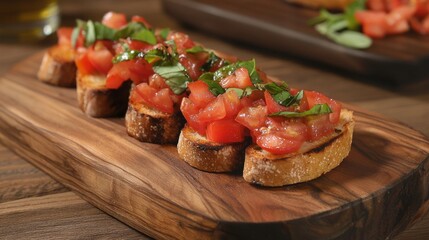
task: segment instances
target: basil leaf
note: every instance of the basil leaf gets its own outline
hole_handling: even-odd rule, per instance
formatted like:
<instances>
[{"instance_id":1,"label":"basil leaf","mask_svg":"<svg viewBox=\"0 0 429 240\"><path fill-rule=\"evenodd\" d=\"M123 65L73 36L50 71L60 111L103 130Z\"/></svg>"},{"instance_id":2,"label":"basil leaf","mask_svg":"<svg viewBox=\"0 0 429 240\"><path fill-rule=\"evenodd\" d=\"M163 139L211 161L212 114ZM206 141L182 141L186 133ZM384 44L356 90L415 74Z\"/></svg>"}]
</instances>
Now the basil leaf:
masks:
<instances>
[{"instance_id":1,"label":"basil leaf","mask_svg":"<svg viewBox=\"0 0 429 240\"><path fill-rule=\"evenodd\" d=\"M355 17L355 13L360 10L364 10L365 8L366 0L355 0L345 8L344 14L346 19L348 23L348 29L353 30L357 30L359 26L359 24L356 19Z\"/></svg>"},{"instance_id":2,"label":"basil leaf","mask_svg":"<svg viewBox=\"0 0 429 240\"><path fill-rule=\"evenodd\" d=\"M154 72L158 74L165 79L166 84L168 85L175 94L180 94L184 92L186 90L188 82L192 81L191 80L189 76L188 76L184 67L179 63L175 64L177 65L171 66L154 66L153 68Z\"/></svg>"},{"instance_id":3,"label":"basil leaf","mask_svg":"<svg viewBox=\"0 0 429 240\"><path fill-rule=\"evenodd\" d=\"M116 30L110 28L98 22L94 22L94 31L96 40L104 39L108 39L109 40L114 38Z\"/></svg>"},{"instance_id":4,"label":"basil leaf","mask_svg":"<svg viewBox=\"0 0 429 240\"><path fill-rule=\"evenodd\" d=\"M212 52L210 52L207 61L201 66L201 70L205 72L211 71L209 70L218 62L222 61L222 59L220 58Z\"/></svg>"},{"instance_id":5,"label":"basil leaf","mask_svg":"<svg viewBox=\"0 0 429 240\"><path fill-rule=\"evenodd\" d=\"M368 37L361 33L354 30L358 30L359 24L355 17L356 10L357 11L365 9L366 0L355 0L350 4L346 7L344 13L340 14L332 14L325 10L321 10L318 17L310 20L310 22L312 25L316 24L315 28L320 34L325 35L332 40L337 43L344 46L351 48L362 49L370 47L373 41Z\"/></svg>"},{"instance_id":6,"label":"basil leaf","mask_svg":"<svg viewBox=\"0 0 429 240\"><path fill-rule=\"evenodd\" d=\"M198 79L204 82L208 85L210 92L217 96L221 94L225 93L225 89L223 89L219 83L219 82L207 79L202 78Z\"/></svg>"},{"instance_id":7,"label":"basil leaf","mask_svg":"<svg viewBox=\"0 0 429 240\"><path fill-rule=\"evenodd\" d=\"M191 53L196 54L194 53L209 52L206 49L201 46L197 46L199 45L195 46L191 48L186 50L187 53Z\"/></svg>"},{"instance_id":8,"label":"basil leaf","mask_svg":"<svg viewBox=\"0 0 429 240\"><path fill-rule=\"evenodd\" d=\"M275 95L285 91L288 91L288 85L284 82L279 85L279 84L272 82L271 83L261 84L254 84L261 90L267 90L271 95Z\"/></svg>"},{"instance_id":9,"label":"basil leaf","mask_svg":"<svg viewBox=\"0 0 429 240\"><path fill-rule=\"evenodd\" d=\"M72 32L71 38L72 48L76 48L77 40L81 31L81 28L77 27L75 27Z\"/></svg>"},{"instance_id":10,"label":"basil leaf","mask_svg":"<svg viewBox=\"0 0 429 240\"><path fill-rule=\"evenodd\" d=\"M328 104L324 103L326 104L317 104L315 105L310 109L306 111L302 112L292 112L284 111L271 114L268 116L280 116L290 118L297 118L315 115L327 114L332 113L332 111Z\"/></svg>"},{"instance_id":11,"label":"basil leaf","mask_svg":"<svg viewBox=\"0 0 429 240\"><path fill-rule=\"evenodd\" d=\"M86 25L85 38L85 45L88 46L92 45L95 41L96 40L95 29L94 23L90 20L89 20Z\"/></svg>"},{"instance_id":12,"label":"basil leaf","mask_svg":"<svg viewBox=\"0 0 429 240\"><path fill-rule=\"evenodd\" d=\"M295 96L291 97L290 97L287 99L283 101L282 101L281 105L286 106L290 106L294 104L299 104L299 103L303 96L304 92L303 90L299 91Z\"/></svg>"},{"instance_id":13,"label":"basil leaf","mask_svg":"<svg viewBox=\"0 0 429 240\"><path fill-rule=\"evenodd\" d=\"M228 91L232 90L236 92L236 93L240 99L247 96L251 95L254 90L258 90L257 88L253 87L247 87L243 89L237 88L228 88L227 91Z\"/></svg>"},{"instance_id":14,"label":"basil leaf","mask_svg":"<svg viewBox=\"0 0 429 240\"><path fill-rule=\"evenodd\" d=\"M148 43L152 45L155 45L157 42L155 35L152 31L144 28L140 30L136 32L135 32L131 35L131 39L136 40L143 41Z\"/></svg>"},{"instance_id":15,"label":"basil leaf","mask_svg":"<svg viewBox=\"0 0 429 240\"><path fill-rule=\"evenodd\" d=\"M251 80L253 84L257 83L261 83L262 81L259 75L256 70L256 63L255 59L251 59L253 60L243 62L239 62L237 63L238 67L244 67L248 70Z\"/></svg>"},{"instance_id":16,"label":"basil leaf","mask_svg":"<svg viewBox=\"0 0 429 240\"><path fill-rule=\"evenodd\" d=\"M214 73L210 72L206 72L201 75L200 76L198 79L201 80L207 80L214 81Z\"/></svg>"},{"instance_id":17,"label":"basil leaf","mask_svg":"<svg viewBox=\"0 0 429 240\"><path fill-rule=\"evenodd\" d=\"M149 51L144 55L145 60L149 63L152 64L153 62L161 60L163 62L167 62L167 57L168 59L167 53L163 51L160 49L153 49ZM171 65L170 63L169 65Z\"/></svg>"},{"instance_id":18,"label":"basil leaf","mask_svg":"<svg viewBox=\"0 0 429 240\"><path fill-rule=\"evenodd\" d=\"M365 35L359 32L348 30L341 32L332 36L333 40L338 43L345 46L352 48L360 49L364 49L370 47L372 43L372 39Z\"/></svg>"},{"instance_id":19,"label":"basil leaf","mask_svg":"<svg viewBox=\"0 0 429 240\"><path fill-rule=\"evenodd\" d=\"M118 63L124 61L128 61L134 59L138 57L144 57L144 53L136 50L129 50L115 56L112 61L114 63Z\"/></svg>"},{"instance_id":20,"label":"basil leaf","mask_svg":"<svg viewBox=\"0 0 429 240\"><path fill-rule=\"evenodd\" d=\"M247 61L241 61L230 64L223 67L214 72L214 80L218 81L234 73L236 69L243 67L247 69L250 77L253 84L260 83L262 82L256 70L256 64L254 59Z\"/></svg>"},{"instance_id":21,"label":"basil leaf","mask_svg":"<svg viewBox=\"0 0 429 240\"><path fill-rule=\"evenodd\" d=\"M286 91L283 91L274 95L272 95L273 99L278 103L281 105L287 106L283 103L286 102L290 101L291 97L292 99L293 97L290 93Z\"/></svg>"},{"instance_id":22,"label":"basil leaf","mask_svg":"<svg viewBox=\"0 0 429 240\"><path fill-rule=\"evenodd\" d=\"M144 28L145 28L142 24L135 22L130 22L125 26L118 30L115 30L115 33L112 39L110 40L115 40L123 38L126 38L130 36L134 33Z\"/></svg>"},{"instance_id":23,"label":"basil leaf","mask_svg":"<svg viewBox=\"0 0 429 240\"><path fill-rule=\"evenodd\" d=\"M170 33L170 29L168 28L165 28L161 29L159 33L161 37L165 40L167 40L168 34Z\"/></svg>"}]
</instances>

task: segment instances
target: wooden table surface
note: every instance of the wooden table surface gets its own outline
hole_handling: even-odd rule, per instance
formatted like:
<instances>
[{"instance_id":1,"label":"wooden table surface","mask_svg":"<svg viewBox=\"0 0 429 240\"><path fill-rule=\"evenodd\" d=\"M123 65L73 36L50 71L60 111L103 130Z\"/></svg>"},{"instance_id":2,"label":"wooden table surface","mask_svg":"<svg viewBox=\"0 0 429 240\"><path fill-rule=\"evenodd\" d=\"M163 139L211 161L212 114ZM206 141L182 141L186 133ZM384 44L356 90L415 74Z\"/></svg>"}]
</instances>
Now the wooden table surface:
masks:
<instances>
[{"instance_id":1,"label":"wooden table surface","mask_svg":"<svg viewBox=\"0 0 429 240\"><path fill-rule=\"evenodd\" d=\"M105 11L113 10L131 15L138 14L146 17L148 21L159 27L167 26L187 32L195 39L211 48L234 54L244 59L255 58L261 68L269 74L285 80L291 85L299 88L316 89L336 99L359 106L397 120L429 136L429 80L395 88L372 83L375 79L346 72L298 59L226 41L209 35L185 28L162 11L161 2L156 0L129 0L117 1L113 0L93 1L61 0L60 5L64 25L73 25L75 18L90 19L100 19ZM8 149L0 144L0 239L91 239L96 238L119 239L144 239L149 238L127 226L84 201L77 195L15 154L12 149ZM4 74L10 67L29 56L42 50L52 43L52 39L38 44L0 43L0 75ZM396 239L429 239L429 213L425 216L417 216L414 224L394 238Z\"/></svg>"}]
</instances>

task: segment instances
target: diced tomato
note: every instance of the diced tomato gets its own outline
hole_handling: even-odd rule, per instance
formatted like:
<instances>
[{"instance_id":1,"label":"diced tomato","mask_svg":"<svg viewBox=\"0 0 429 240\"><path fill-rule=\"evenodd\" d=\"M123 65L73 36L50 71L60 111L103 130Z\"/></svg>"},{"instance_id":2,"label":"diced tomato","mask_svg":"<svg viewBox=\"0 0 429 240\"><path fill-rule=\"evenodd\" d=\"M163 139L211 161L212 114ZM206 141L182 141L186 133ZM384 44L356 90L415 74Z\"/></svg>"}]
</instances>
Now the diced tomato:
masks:
<instances>
[{"instance_id":1,"label":"diced tomato","mask_svg":"<svg viewBox=\"0 0 429 240\"><path fill-rule=\"evenodd\" d=\"M362 26L364 34L370 37L375 38L381 38L385 36L388 30L388 25L386 20L387 14L383 12L367 11L358 11L354 14L356 19Z\"/></svg>"},{"instance_id":2,"label":"diced tomato","mask_svg":"<svg viewBox=\"0 0 429 240\"><path fill-rule=\"evenodd\" d=\"M306 118L307 120L309 139L311 141L317 140L324 136L326 136L333 133L334 131L334 126L331 122L328 115L321 115L317 116L309 116Z\"/></svg>"},{"instance_id":3,"label":"diced tomato","mask_svg":"<svg viewBox=\"0 0 429 240\"><path fill-rule=\"evenodd\" d=\"M299 91L298 89L294 88L290 88L289 91L292 95L296 95Z\"/></svg>"},{"instance_id":4,"label":"diced tomato","mask_svg":"<svg viewBox=\"0 0 429 240\"><path fill-rule=\"evenodd\" d=\"M184 116L187 121L187 123L189 126L200 134L204 136L206 133L207 123L201 122L199 122L197 118L198 116L199 110L191 100L187 98L183 98L180 109Z\"/></svg>"},{"instance_id":5,"label":"diced tomato","mask_svg":"<svg viewBox=\"0 0 429 240\"><path fill-rule=\"evenodd\" d=\"M171 31L168 35L167 38L167 40L172 40L175 42L177 49L179 53L184 53L186 49L192 48L195 44L188 35L184 34L185 33Z\"/></svg>"},{"instance_id":6,"label":"diced tomato","mask_svg":"<svg viewBox=\"0 0 429 240\"><path fill-rule=\"evenodd\" d=\"M234 73L220 80L220 85L224 88L244 88L248 87L253 86L253 85L250 78L249 73L247 69L242 67L235 70Z\"/></svg>"},{"instance_id":7,"label":"diced tomato","mask_svg":"<svg viewBox=\"0 0 429 240\"><path fill-rule=\"evenodd\" d=\"M98 72L103 74L107 74L112 67L113 66L112 59L113 59L113 55L109 49L105 46L103 42L99 41L97 41L93 46L89 48L87 54L88 54L88 58L91 63Z\"/></svg>"},{"instance_id":8,"label":"diced tomato","mask_svg":"<svg viewBox=\"0 0 429 240\"><path fill-rule=\"evenodd\" d=\"M96 72L97 71L95 67L94 67L89 59L87 50L84 52L77 54L76 58L75 59L75 63L77 67L77 68L81 74L86 75L92 74Z\"/></svg>"},{"instance_id":9,"label":"diced tomato","mask_svg":"<svg viewBox=\"0 0 429 240\"><path fill-rule=\"evenodd\" d=\"M146 19L140 16L135 15L135 16L132 17L131 21L134 22L139 22L143 24L146 28L150 29L151 27L151 26L146 20Z\"/></svg>"},{"instance_id":10,"label":"diced tomato","mask_svg":"<svg viewBox=\"0 0 429 240\"><path fill-rule=\"evenodd\" d=\"M245 130L244 126L243 126L232 119L225 119L221 120L215 121L208 125L206 132L207 139L213 142L222 143L229 143L242 142L245 137Z\"/></svg>"},{"instance_id":11,"label":"diced tomato","mask_svg":"<svg viewBox=\"0 0 429 240\"><path fill-rule=\"evenodd\" d=\"M192 82L188 84L188 87L191 93L190 92L189 98L197 107L201 108L206 106L209 102L213 101L216 97L210 91L208 86L205 82L198 80L199 81Z\"/></svg>"},{"instance_id":12,"label":"diced tomato","mask_svg":"<svg viewBox=\"0 0 429 240\"><path fill-rule=\"evenodd\" d=\"M429 13L429 1L427 0L415 0L416 8L415 17L416 17L421 19L426 17Z\"/></svg>"},{"instance_id":13,"label":"diced tomato","mask_svg":"<svg viewBox=\"0 0 429 240\"><path fill-rule=\"evenodd\" d=\"M143 103L145 102L143 98L139 93L136 93L138 92L134 90L130 92L130 94L129 101L134 104L137 103Z\"/></svg>"},{"instance_id":14,"label":"diced tomato","mask_svg":"<svg viewBox=\"0 0 429 240\"><path fill-rule=\"evenodd\" d=\"M224 96L220 95L215 100L211 102L203 109L199 112L198 116L198 120L202 122L210 122L218 120L225 118L226 114L225 103L224 105L223 97Z\"/></svg>"},{"instance_id":15,"label":"diced tomato","mask_svg":"<svg viewBox=\"0 0 429 240\"><path fill-rule=\"evenodd\" d=\"M422 20L420 20L415 17L411 18L410 21L411 26L414 30L415 31L423 35L425 34L429 34L429 15Z\"/></svg>"},{"instance_id":16,"label":"diced tomato","mask_svg":"<svg viewBox=\"0 0 429 240\"><path fill-rule=\"evenodd\" d=\"M385 0L368 0L367 4L368 8L369 9L371 10L383 12L387 10L387 7L385 3Z\"/></svg>"},{"instance_id":17,"label":"diced tomato","mask_svg":"<svg viewBox=\"0 0 429 240\"><path fill-rule=\"evenodd\" d=\"M106 84L106 88L116 89L120 87L122 83L128 80L132 80L136 85L143 82L147 82L149 77L154 74L152 67L147 61L141 58L137 58L132 60L120 62L113 65L113 66L107 75Z\"/></svg>"},{"instance_id":18,"label":"diced tomato","mask_svg":"<svg viewBox=\"0 0 429 240\"><path fill-rule=\"evenodd\" d=\"M73 28L67 27L60 27L57 31L58 43L59 45L70 46L71 46L71 37L73 30Z\"/></svg>"},{"instance_id":19,"label":"diced tomato","mask_svg":"<svg viewBox=\"0 0 429 240\"><path fill-rule=\"evenodd\" d=\"M186 70L189 75L194 81L197 80L202 73L201 67L205 62L208 56L208 54L204 53L200 53L196 54L181 54L179 57L179 61Z\"/></svg>"},{"instance_id":20,"label":"diced tomato","mask_svg":"<svg viewBox=\"0 0 429 240\"><path fill-rule=\"evenodd\" d=\"M279 135L279 132L274 132L272 133L264 134L257 137L256 142L257 144L265 150L278 155L285 154L297 151L301 146L304 142L296 138L285 138Z\"/></svg>"},{"instance_id":21,"label":"diced tomato","mask_svg":"<svg viewBox=\"0 0 429 240\"><path fill-rule=\"evenodd\" d=\"M170 94L174 94L167 88L165 88L158 91L154 88L150 86L146 83L141 83L141 84L136 85L135 90L149 106L156 108L156 109L166 113L171 114L174 112L173 103L172 98L171 100Z\"/></svg>"},{"instance_id":22,"label":"diced tomato","mask_svg":"<svg viewBox=\"0 0 429 240\"><path fill-rule=\"evenodd\" d=\"M224 103L226 114L225 118L235 118L237 114L241 109L241 102L238 96L235 91L230 90L225 93L222 96Z\"/></svg>"},{"instance_id":23,"label":"diced tomato","mask_svg":"<svg viewBox=\"0 0 429 240\"><path fill-rule=\"evenodd\" d=\"M119 29L127 24L127 22L125 14L117 13L111 11L105 14L102 19L102 24L103 24L113 29Z\"/></svg>"},{"instance_id":24,"label":"diced tomato","mask_svg":"<svg viewBox=\"0 0 429 240\"><path fill-rule=\"evenodd\" d=\"M126 42L128 45L129 49L134 50L140 51L144 51L148 50L152 48L152 45L143 41L127 39Z\"/></svg>"},{"instance_id":25,"label":"diced tomato","mask_svg":"<svg viewBox=\"0 0 429 240\"><path fill-rule=\"evenodd\" d=\"M159 90L155 95L150 101L157 109L161 111L169 114L173 114L174 112L173 102L171 98L171 94L173 94L169 88L166 88Z\"/></svg>"},{"instance_id":26,"label":"diced tomato","mask_svg":"<svg viewBox=\"0 0 429 240\"><path fill-rule=\"evenodd\" d=\"M267 115L267 110L266 106L257 106L255 107L250 107L244 108L238 113L236 118L234 119L238 122L246 127L251 130L257 129L263 126L265 122Z\"/></svg>"},{"instance_id":27,"label":"diced tomato","mask_svg":"<svg viewBox=\"0 0 429 240\"><path fill-rule=\"evenodd\" d=\"M303 100L305 97L304 101L308 103L308 107L309 109L313 107L314 105L319 104L327 103L331 109L332 111L333 112L329 114L329 119L333 124L338 123L340 117L341 109L341 104L340 104L334 100L327 97L321 93L313 91L304 91L304 95Z\"/></svg>"},{"instance_id":28,"label":"diced tomato","mask_svg":"<svg viewBox=\"0 0 429 240\"><path fill-rule=\"evenodd\" d=\"M169 86L166 84L165 79L158 74L153 74L153 75L149 77L149 86L150 86L156 89L168 88Z\"/></svg>"},{"instance_id":29,"label":"diced tomato","mask_svg":"<svg viewBox=\"0 0 429 240\"><path fill-rule=\"evenodd\" d=\"M287 110L286 109L286 107L281 105L276 102L268 91L265 91L264 93L265 101L267 108L269 114L278 112Z\"/></svg>"}]
</instances>

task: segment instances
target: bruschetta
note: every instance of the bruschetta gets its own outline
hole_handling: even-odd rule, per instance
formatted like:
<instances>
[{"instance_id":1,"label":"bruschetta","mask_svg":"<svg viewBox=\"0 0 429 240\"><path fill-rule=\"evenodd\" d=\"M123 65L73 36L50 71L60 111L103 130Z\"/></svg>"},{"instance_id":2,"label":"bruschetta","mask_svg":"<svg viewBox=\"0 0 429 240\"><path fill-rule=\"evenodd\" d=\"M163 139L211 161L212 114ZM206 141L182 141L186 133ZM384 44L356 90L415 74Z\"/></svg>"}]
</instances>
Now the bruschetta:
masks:
<instances>
[{"instance_id":1,"label":"bruschetta","mask_svg":"<svg viewBox=\"0 0 429 240\"><path fill-rule=\"evenodd\" d=\"M255 60L240 61L236 58L208 49L193 41L186 34L165 29L154 31L142 17L135 17L127 23L125 15L111 12L106 14L101 23L79 22L71 38L72 46L79 40L82 46L72 51L77 68L77 91L79 105L85 113L93 117L112 117L125 113L125 124L128 135L144 142L164 144L177 143L179 157L194 168L210 172L229 172L243 170L244 181L264 186L280 186L312 180L337 167L350 152L354 125L353 112L342 108L341 104L318 92L290 88L286 83L267 77L265 73L257 68Z\"/></svg>"},{"instance_id":2,"label":"bruschetta","mask_svg":"<svg viewBox=\"0 0 429 240\"><path fill-rule=\"evenodd\" d=\"M122 116L126 113L131 83L127 81L118 82L117 78L125 78L136 83L143 81L147 81L148 74L142 73L140 69L133 69L130 63L121 63L114 66L115 56L129 50L137 50L142 51L153 46L157 41L154 32L144 18L135 16L128 22L124 14L109 12L103 18L102 22L80 22L77 27L82 34L85 40L85 47L79 49L76 55L75 61L77 66L77 95L79 105L83 112L92 117L109 117ZM143 65L143 72L146 63L137 62L136 65Z\"/></svg>"},{"instance_id":3,"label":"bruschetta","mask_svg":"<svg viewBox=\"0 0 429 240\"><path fill-rule=\"evenodd\" d=\"M263 74L256 70L254 60L228 65L213 73L202 75L198 81L189 84L190 96L182 101L181 110L187 120L187 125L182 131L178 144L179 156L191 165L205 171L230 171L243 168L243 176L246 181L265 186L281 186L311 180L333 169L347 156L350 150L354 123L352 112L341 108L341 104L318 92L290 89L285 83L278 83L266 78L262 79ZM251 141L251 146L247 147Z\"/></svg>"},{"instance_id":4,"label":"bruschetta","mask_svg":"<svg viewBox=\"0 0 429 240\"><path fill-rule=\"evenodd\" d=\"M75 54L75 48L72 47L71 40L72 28L62 27L57 30L58 42L55 46L50 47L45 53L42 60L41 65L37 74L38 79L44 82L55 86L66 87L74 87L76 84L76 66L74 62Z\"/></svg>"}]
</instances>

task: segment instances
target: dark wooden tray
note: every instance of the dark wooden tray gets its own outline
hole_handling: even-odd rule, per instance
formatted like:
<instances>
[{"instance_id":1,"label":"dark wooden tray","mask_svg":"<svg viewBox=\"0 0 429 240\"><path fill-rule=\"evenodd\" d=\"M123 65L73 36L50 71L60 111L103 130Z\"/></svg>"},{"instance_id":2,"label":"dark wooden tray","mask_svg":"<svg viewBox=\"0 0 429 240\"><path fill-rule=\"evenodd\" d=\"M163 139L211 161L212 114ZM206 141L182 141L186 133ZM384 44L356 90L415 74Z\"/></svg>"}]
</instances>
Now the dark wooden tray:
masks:
<instances>
[{"instance_id":1,"label":"dark wooden tray","mask_svg":"<svg viewBox=\"0 0 429 240\"><path fill-rule=\"evenodd\" d=\"M243 0L229 1L207 0L163 0L163 7L170 15L185 23L212 34L280 52L312 60L362 74L375 76L379 82L394 84L404 84L420 80L429 77L429 36L422 36L413 33L409 33L374 41L373 46L366 50L356 50L343 47L334 43L317 33L314 28L308 25L307 21L318 14L317 11L288 4L281 0Z\"/></svg>"},{"instance_id":2,"label":"dark wooden tray","mask_svg":"<svg viewBox=\"0 0 429 240\"><path fill-rule=\"evenodd\" d=\"M382 239L395 235L428 209L429 197L429 140L420 133L396 122L351 106L346 106L355 111L356 124L351 153L338 168L313 181L280 188L264 188L251 185L243 180L241 174L216 174L198 171L179 159L175 145L164 146L139 142L126 134L123 119L96 119L85 116L77 106L76 90L55 87L41 83L35 77L42 58L41 52L18 64L0 80L0 141L5 145L65 185L78 193L87 201L138 230L156 238L202 239L211 238L232 238L329 239Z\"/></svg>"}]
</instances>

